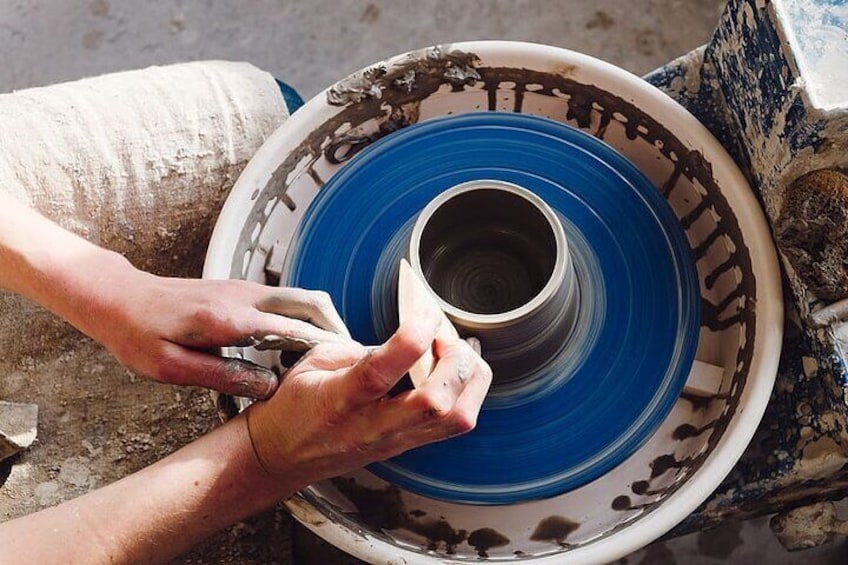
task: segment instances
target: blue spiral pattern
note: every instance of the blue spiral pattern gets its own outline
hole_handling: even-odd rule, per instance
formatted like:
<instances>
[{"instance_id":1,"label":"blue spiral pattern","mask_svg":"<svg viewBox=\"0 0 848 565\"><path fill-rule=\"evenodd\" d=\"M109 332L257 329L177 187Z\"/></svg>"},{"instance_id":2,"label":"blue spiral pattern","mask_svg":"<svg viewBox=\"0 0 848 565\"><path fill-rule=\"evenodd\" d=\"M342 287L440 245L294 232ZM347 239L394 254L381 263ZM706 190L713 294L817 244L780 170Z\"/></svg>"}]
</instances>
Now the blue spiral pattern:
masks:
<instances>
[{"instance_id":1,"label":"blue spiral pattern","mask_svg":"<svg viewBox=\"0 0 848 565\"><path fill-rule=\"evenodd\" d=\"M515 386L491 391L472 434L425 446L369 468L381 478L422 495L463 503L504 504L558 495L593 480L622 462L650 437L670 411L686 382L698 342L700 296L697 276L686 237L669 205L647 178L615 150L586 133L554 120L519 114L484 112L429 120L389 135L358 154L320 190L299 224L288 255L285 279L289 285L328 291L357 341L379 344L396 326L396 263L406 250L408 234L417 215L432 198L454 185L470 180L496 179L517 184L541 196L562 218L579 285L581 303L577 321L557 357Z\"/></svg>"}]
</instances>

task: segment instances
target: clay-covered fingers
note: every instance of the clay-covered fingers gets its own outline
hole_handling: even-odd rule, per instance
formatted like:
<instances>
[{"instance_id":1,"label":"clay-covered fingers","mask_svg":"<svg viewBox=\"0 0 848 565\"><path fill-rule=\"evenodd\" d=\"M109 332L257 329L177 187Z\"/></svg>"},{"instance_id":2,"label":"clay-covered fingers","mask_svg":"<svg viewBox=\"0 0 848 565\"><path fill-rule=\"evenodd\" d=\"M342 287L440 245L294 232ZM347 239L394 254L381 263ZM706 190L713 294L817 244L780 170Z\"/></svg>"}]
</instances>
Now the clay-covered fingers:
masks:
<instances>
[{"instance_id":1,"label":"clay-covered fingers","mask_svg":"<svg viewBox=\"0 0 848 565\"><path fill-rule=\"evenodd\" d=\"M391 337L381 346L367 349L367 354L346 373L339 383L338 397L344 400L346 407L352 407L368 404L385 396L409 370L416 361L427 351L431 350L441 318L435 313L405 321Z\"/></svg>"},{"instance_id":2,"label":"clay-covered fingers","mask_svg":"<svg viewBox=\"0 0 848 565\"><path fill-rule=\"evenodd\" d=\"M270 314L275 314L292 318L306 322L318 328L350 338L350 334L335 307L328 293L321 291L315 291L296 288L279 288L271 291L257 300L255 305L258 310Z\"/></svg>"},{"instance_id":3,"label":"clay-covered fingers","mask_svg":"<svg viewBox=\"0 0 848 565\"><path fill-rule=\"evenodd\" d=\"M470 344L458 339L444 340L436 339L435 350L438 362L423 387L399 395L381 406L379 417L381 429L379 449L386 449L392 456L412 448L469 432L475 427L479 413L491 383L492 371Z\"/></svg>"},{"instance_id":4,"label":"clay-covered fingers","mask_svg":"<svg viewBox=\"0 0 848 565\"><path fill-rule=\"evenodd\" d=\"M232 395L249 397L262 400L271 397L278 387L278 378L271 370L242 359L225 358L186 348L170 342L164 342L151 376L158 380L169 384L182 385L201 386Z\"/></svg>"},{"instance_id":5,"label":"clay-covered fingers","mask_svg":"<svg viewBox=\"0 0 848 565\"><path fill-rule=\"evenodd\" d=\"M254 324L249 336L242 344L251 345L260 350L306 351L322 343L342 343L352 341L348 336L322 329L308 322L275 314L257 312L254 319Z\"/></svg>"},{"instance_id":6,"label":"clay-covered fingers","mask_svg":"<svg viewBox=\"0 0 848 565\"><path fill-rule=\"evenodd\" d=\"M492 382L492 372L490 366L480 357L479 340L469 344L474 353L472 358L469 377L453 408L453 414L456 434L460 434L474 429L481 409ZM433 437L432 441L437 441L440 437ZM439 350L439 345L437 341L437 355Z\"/></svg>"},{"instance_id":7,"label":"clay-covered fingers","mask_svg":"<svg viewBox=\"0 0 848 565\"><path fill-rule=\"evenodd\" d=\"M457 339L445 340L437 339L435 345L437 363L424 386L397 398L397 406L392 407L396 414L395 427L399 430L433 431L446 437L467 432L473 429L492 380L492 373L485 361L464 341Z\"/></svg>"}]
</instances>

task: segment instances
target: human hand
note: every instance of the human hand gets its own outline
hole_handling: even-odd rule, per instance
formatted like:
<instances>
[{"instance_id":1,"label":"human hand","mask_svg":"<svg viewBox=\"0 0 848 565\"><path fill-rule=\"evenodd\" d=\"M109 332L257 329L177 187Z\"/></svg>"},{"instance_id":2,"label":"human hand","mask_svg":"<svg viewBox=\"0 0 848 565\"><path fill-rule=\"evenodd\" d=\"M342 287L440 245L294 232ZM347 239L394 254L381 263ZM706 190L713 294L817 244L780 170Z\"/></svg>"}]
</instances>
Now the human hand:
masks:
<instances>
[{"instance_id":1,"label":"human hand","mask_svg":"<svg viewBox=\"0 0 848 565\"><path fill-rule=\"evenodd\" d=\"M276 394L269 401L257 403L246 410L248 429L258 459L269 473L304 486L315 481L339 475L375 461L387 459L415 447L464 433L473 429L493 376L489 367L468 343L458 338L448 338L437 334L441 319L434 313L404 323L384 345L369 350L355 343L330 343L318 345L286 373ZM432 346L437 361L429 376L420 387L389 398L388 393L418 359Z\"/></svg>"},{"instance_id":2,"label":"human hand","mask_svg":"<svg viewBox=\"0 0 848 565\"><path fill-rule=\"evenodd\" d=\"M277 377L272 371L244 360L223 358L207 350L223 346L255 346L259 349L281 349L304 351L320 343L340 343L350 341L350 337L327 293L291 288L277 288L239 280L198 280L158 277L130 267L130 271L120 273L103 286L84 330L107 347L123 364L144 376L170 384L203 386L227 393L261 399L269 397L277 388Z\"/></svg>"}]
</instances>

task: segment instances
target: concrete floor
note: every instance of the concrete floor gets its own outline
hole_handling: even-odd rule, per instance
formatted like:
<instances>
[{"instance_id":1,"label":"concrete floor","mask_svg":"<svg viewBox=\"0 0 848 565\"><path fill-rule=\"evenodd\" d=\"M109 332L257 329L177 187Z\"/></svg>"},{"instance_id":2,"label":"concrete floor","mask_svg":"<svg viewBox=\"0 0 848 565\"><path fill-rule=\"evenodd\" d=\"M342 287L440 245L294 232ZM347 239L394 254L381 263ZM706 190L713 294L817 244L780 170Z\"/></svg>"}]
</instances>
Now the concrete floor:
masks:
<instances>
[{"instance_id":1,"label":"concrete floor","mask_svg":"<svg viewBox=\"0 0 848 565\"><path fill-rule=\"evenodd\" d=\"M94 74L186 60L217 58L249 61L287 81L308 97L354 70L391 55L430 44L473 39L507 39L540 42L574 49L606 59L640 75L706 41L724 0L560 0L466 1L425 0L367 1L344 0L215 2L194 0L163 0L140 3L123 0L92 0L88 2L68 2L60 0L2 0L0 8L0 91L45 84Z\"/></svg>"},{"instance_id":2,"label":"concrete floor","mask_svg":"<svg viewBox=\"0 0 848 565\"><path fill-rule=\"evenodd\" d=\"M392 54L436 43L475 39L511 39L553 44L595 55L640 75L707 41L724 0L582 0L449 1L434 0L362 1L345 0L212 2L172 0L139 3L126 0L93 0L89 2L68 2L61 0L0 0L0 92L108 72L179 61L216 58L249 61L288 82L307 98L352 71ZM731 524L715 530L656 545L627 558L627 563L746 563L766 557L772 565L803 563L848 563L848 546L843 540L811 552L787 555L772 537L763 519L743 524ZM91 480L82 464L100 455L90 450L82 455L57 452L57 486L76 486L71 495L114 478L108 475ZM119 457L135 458L124 470L131 471L170 450L126 449ZM260 562L209 549L186 558L184 562L215 562L225 556L237 562ZM241 527L218 539L219 544L241 539L246 529ZM53 491L39 493L47 504L62 499ZM190 393L190 399L199 405L206 401L202 393ZM118 436L126 436L114 422L100 422L105 428L116 427ZM193 431L198 433L211 424L211 417ZM277 514L269 531L280 528ZM170 421L161 419L156 426L167 428ZM16 389L7 381L5 392ZM188 440L181 433L175 443ZM146 430L131 430L146 437ZM120 445L135 445L126 439Z\"/></svg>"}]
</instances>

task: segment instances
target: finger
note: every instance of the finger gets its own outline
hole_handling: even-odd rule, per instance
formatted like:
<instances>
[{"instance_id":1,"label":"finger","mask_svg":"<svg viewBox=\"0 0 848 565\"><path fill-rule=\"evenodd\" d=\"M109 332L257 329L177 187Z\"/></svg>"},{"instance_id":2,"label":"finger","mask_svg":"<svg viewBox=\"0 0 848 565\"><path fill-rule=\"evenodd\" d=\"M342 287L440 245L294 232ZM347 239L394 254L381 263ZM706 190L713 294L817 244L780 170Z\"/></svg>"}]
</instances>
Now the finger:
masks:
<instances>
[{"instance_id":1,"label":"finger","mask_svg":"<svg viewBox=\"0 0 848 565\"><path fill-rule=\"evenodd\" d=\"M453 407L460 424L458 428L466 427L468 432L475 427L484 402L492 382L492 372L488 364L482 359L477 356L473 374Z\"/></svg>"},{"instance_id":2,"label":"finger","mask_svg":"<svg viewBox=\"0 0 848 565\"><path fill-rule=\"evenodd\" d=\"M345 343L321 343L304 356L299 366L305 370L309 370L332 371L341 369L351 367L367 355L367 349L361 345L355 342L349 342Z\"/></svg>"},{"instance_id":3,"label":"finger","mask_svg":"<svg viewBox=\"0 0 848 565\"><path fill-rule=\"evenodd\" d=\"M254 330L250 339L253 346L260 350L277 350L306 351L321 343L335 343L350 342L349 338L332 332L321 329L307 322L274 314L264 313L258 313Z\"/></svg>"},{"instance_id":4,"label":"finger","mask_svg":"<svg viewBox=\"0 0 848 565\"><path fill-rule=\"evenodd\" d=\"M472 349L478 356L482 354L482 349L480 340L475 337L471 336L465 339L465 340Z\"/></svg>"},{"instance_id":5,"label":"finger","mask_svg":"<svg viewBox=\"0 0 848 565\"><path fill-rule=\"evenodd\" d=\"M379 459L388 459L413 448L466 433L475 427L481 404L491 382L491 372L487 364L475 354L473 360L474 369L458 398L452 398L444 392L444 387L431 386L405 392L393 398L383 398L380 404L372 405L373 409L363 413L368 421L355 427L361 431L358 440L360 445L367 448L370 454L379 454ZM453 366L442 359L442 367L433 373L431 382L444 380L440 373L452 373Z\"/></svg>"},{"instance_id":6,"label":"finger","mask_svg":"<svg viewBox=\"0 0 848 565\"><path fill-rule=\"evenodd\" d=\"M474 375L474 371L483 368L476 365L477 356L463 340L451 339L446 343L437 338L435 345L437 362L432 373L422 387L401 394L387 401L377 409L373 429L376 438L395 433L411 433L422 429L451 428L453 424L450 419L460 396Z\"/></svg>"},{"instance_id":7,"label":"finger","mask_svg":"<svg viewBox=\"0 0 848 565\"><path fill-rule=\"evenodd\" d=\"M298 319L323 329L350 338L349 332L335 307L329 294L322 291L313 291L296 288L281 288L273 291L273 293L260 299L256 304L256 308L263 312L281 315Z\"/></svg>"},{"instance_id":8,"label":"finger","mask_svg":"<svg viewBox=\"0 0 848 565\"><path fill-rule=\"evenodd\" d=\"M473 372L462 392L447 416L438 421L425 422L417 427L411 427L402 432L388 433L374 446L378 448L383 444L388 444L392 442L401 444L401 451L447 439L468 433L476 427L482 405L491 384L491 371L482 359L478 359ZM395 430L401 430L400 424L396 424Z\"/></svg>"},{"instance_id":9,"label":"finger","mask_svg":"<svg viewBox=\"0 0 848 565\"><path fill-rule=\"evenodd\" d=\"M340 398L346 398L348 405L358 405L367 403L385 396L408 371L417 360L431 347L441 320L437 311L420 317L405 321L386 343L369 351L341 380L343 389L340 393Z\"/></svg>"},{"instance_id":10,"label":"finger","mask_svg":"<svg viewBox=\"0 0 848 565\"><path fill-rule=\"evenodd\" d=\"M222 357L188 349L173 343L166 343L160 357L158 367L154 376L158 380L171 384L200 386L217 390L224 393L258 399L266 399L273 395L278 385L278 378L271 370L246 360Z\"/></svg>"},{"instance_id":11,"label":"finger","mask_svg":"<svg viewBox=\"0 0 848 565\"><path fill-rule=\"evenodd\" d=\"M458 339L443 340L437 337L434 343L433 350L437 360L433 370L421 388L423 391L435 394L447 394L450 400L450 407L452 407L471 375L476 355L471 348L465 341Z\"/></svg>"}]
</instances>

